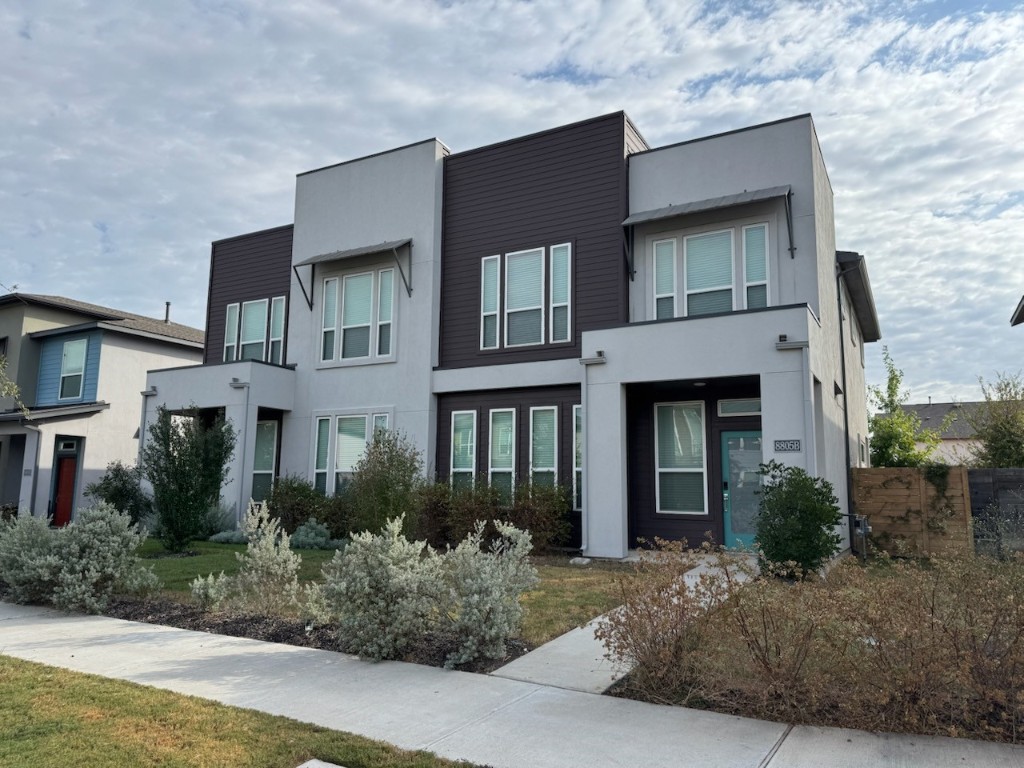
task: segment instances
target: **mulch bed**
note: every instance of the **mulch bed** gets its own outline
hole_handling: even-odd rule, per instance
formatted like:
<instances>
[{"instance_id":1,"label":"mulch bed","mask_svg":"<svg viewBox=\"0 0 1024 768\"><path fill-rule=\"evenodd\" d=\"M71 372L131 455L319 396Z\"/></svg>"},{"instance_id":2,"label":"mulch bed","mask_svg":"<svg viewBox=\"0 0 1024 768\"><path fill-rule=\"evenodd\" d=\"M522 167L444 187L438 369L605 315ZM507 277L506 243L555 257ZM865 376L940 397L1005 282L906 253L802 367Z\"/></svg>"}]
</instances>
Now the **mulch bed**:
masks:
<instances>
[{"instance_id":1,"label":"mulch bed","mask_svg":"<svg viewBox=\"0 0 1024 768\"><path fill-rule=\"evenodd\" d=\"M296 618L218 611L205 612L193 604L164 597L155 597L144 599L122 597L111 600L103 614L114 618L169 626L185 629L338 652L341 648L341 640L332 626L307 626L305 622ZM435 634L427 637L413 646L402 660L442 668L446 656L454 649L451 640L443 635ZM516 638L507 643L507 655L503 660L481 659L456 667L462 671L488 673L532 650L529 646Z\"/></svg>"}]
</instances>

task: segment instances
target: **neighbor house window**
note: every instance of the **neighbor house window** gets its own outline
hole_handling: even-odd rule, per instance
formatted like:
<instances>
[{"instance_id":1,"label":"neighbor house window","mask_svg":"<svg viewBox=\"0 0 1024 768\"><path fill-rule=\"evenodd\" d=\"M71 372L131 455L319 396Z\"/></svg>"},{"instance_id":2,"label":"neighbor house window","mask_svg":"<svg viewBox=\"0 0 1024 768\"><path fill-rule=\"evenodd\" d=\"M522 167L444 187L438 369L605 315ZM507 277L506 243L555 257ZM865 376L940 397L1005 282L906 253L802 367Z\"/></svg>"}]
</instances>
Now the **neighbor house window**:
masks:
<instances>
[{"instance_id":1,"label":"neighbor house window","mask_svg":"<svg viewBox=\"0 0 1024 768\"><path fill-rule=\"evenodd\" d=\"M768 307L767 246L767 226L763 224L743 227L743 252L745 295L745 305L747 309Z\"/></svg>"},{"instance_id":2,"label":"neighbor house window","mask_svg":"<svg viewBox=\"0 0 1024 768\"><path fill-rule=\"evenodd\" d=\"M285 298L282 296L273 298L271 303L269 355L267 361L279 365L283 363L284 325L285 317Z\"/></svg>"},{"instance_id":3,"label":"neighbor house window","mask_svg":"<svg viewBox=\"0 0 1024 768\"><path fill-rule=\"evenodd\" d=\"M655 437L657 480L656 488L657 500L657 512L680 514L707 514L704 437L704 402L659 403L655 407Z\"/></svg>"},{"instance_id":4,"label":"neighbor house window","mask_svg":"<svg viewBox=\"0 0 1024 768\"><path fill-rule=\"evenodd\" d=\"M582 510L583 464L583 438L582 405L573 405L574 428L573 489L573 509Z\"/></svg>"},{"instance_id":5,"label":"neighbor house window","mask_svg":"<svg viewBox=\"0 0 1024 768\"><path fill-rule=\"evenodd\" d=\"M80 339L65 342L63 346L61 372L59 390L59 399L73 399L80 398L83 393L83 387L87 345L87 339Z\"/></svg>"},{"instance_id":6,"label":"neighbor house window","mask_svg":"<svg viewBox=\"0 0 1024 768\"><path fill-rule=\"evenodd\" d=\"M277 439L277 421L257 421L256 429L251 498L255 501L265 501L269 496L272 488L276 463Z\"/></svg>"},{"instance_id":7,"label":"neighbor house window","mask_svg":"<svg viewBox=\"0 0 1024 768\"><path fill-rule=\"evenodd\" d=\"M480 348L484 350L551 343L565 343L572 340L572 247L570 242L551 246L484 257L481 262Z\"/></svg>"},{"instance_id":8,"label":"neighbor house window","mask_svg":"<svg viewBox=\"0 0 1024 768\"><path fill-rule=\"evenodd\" d=\"M226 309L224 354L223 357L224 362L232 362L236 360L237 356L238 323L239 319L239 303L228 304Z\"/></svg>"},{"instance_id":9,"label":"neighbor house window","mask_svg":"<svg viewBox=\"0 0 1024 768\"><path fill-rule=\"evenodd\" d=\"M343 360L354 361L390 357L394 350L393 324L394 320L394 269L383 269L324 280L321 337L321 361Z\"/></svg>"},{"instance_id":10,"label":"neighbor house window","mask_svg":"<svg viewBox=\"0 0 1024 768\"><path fill-rule=\"evenodd\" d=\"M476 457L476 411L454 411L452 415L450 461L450 479L452 487L457 489L472 487L476 469L475 463Z\"/></svg>"},{"instance_id":11,"label":"neighbor house window","mask_svg":"<svg viewBox=\"0 0 1024 768\"><path fill-rule=\"evenodd\" d=\"M496 409L490 411L489 436L489 456L488 477L491 487L496 488L505 502L511 500L515 484L515 466L516 422L514 409Z\"/></svg>"},{"instance_id":12,"label":"neighbor house window","mask_svg":"<svg viewBox=\"0 0 1024 768\"><path fill-rule=\"evenodd\" d=\"M532 484L545 487L552 487L556 484L557 470L557 407L534 407L530 409L530 479Z\"/></svg>"}]
</instances>

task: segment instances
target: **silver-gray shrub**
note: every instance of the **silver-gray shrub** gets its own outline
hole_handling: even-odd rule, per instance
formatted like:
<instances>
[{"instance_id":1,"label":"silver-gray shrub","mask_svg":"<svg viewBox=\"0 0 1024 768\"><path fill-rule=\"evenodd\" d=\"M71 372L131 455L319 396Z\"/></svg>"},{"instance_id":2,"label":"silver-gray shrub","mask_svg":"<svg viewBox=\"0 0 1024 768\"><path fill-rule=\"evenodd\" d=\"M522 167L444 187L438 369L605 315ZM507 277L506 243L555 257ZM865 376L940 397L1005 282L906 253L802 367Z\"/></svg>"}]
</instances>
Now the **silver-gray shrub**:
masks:
<instances>
[{"instance_id":1,"label":"silver-gray shrub","mask_svg":"<svg viewBox=\"0 0 1024 768\"><path fill-rule=\"evenodd\" d=\"M141 568L136 552L145 537L128 515L104 502L93 507L80 510L71 524L61 529L49 529L44 521L30 517L20 518L0 531L0 578L10 585L13 598L20 602L47 602L64 611L102 612L114 594L121 592L147 592L157 588L158 582L152 571Z\"/></svg>"},{"instance_id":2,"label":"silver-gray shrub","mask_svg":"<svg viewBox=\"0 0 1024 768\"><path fill-rule=\"evenodd\" d=\"M344 544L344 540L332 539L328 526L317 521L316 517L311 517L299 526L291 536L290 544L293 549L340 549Z\"/></svg>"},{"instance_id":3,"label":"silver-gray shrub","mask_svg":"<svg viewBox=\"0 0 1024 768\"><path fill-rule=\"evenodd\" d=\"M519 596L539 583L537 572L529 560L532 545L530 533L508 523L494 521L499 536L484 548L484 523L478 522L476 526L457 547L444 555L445 574L449 590L448 618L460 646L446 658L446 668L481 657L501 659L506 654L506 641L520 632L523 614Z\"/></svg>"},{"instance_id":4,"label":"silver-gray shrub","mask_svg":"<svg viewBox=\"0 0 1024 768\"><path fill-rule=\"evenodd\" d=\"M323 597L329 612L336 617L344 650L377 660L396 658L415 640L429 632L445 591L441 557L422 541L411 542L402 535L403 518L398 517L387 521L379 534L364 532L353 535L346 548L324 566Z\"/></svg>"}]
</instances>

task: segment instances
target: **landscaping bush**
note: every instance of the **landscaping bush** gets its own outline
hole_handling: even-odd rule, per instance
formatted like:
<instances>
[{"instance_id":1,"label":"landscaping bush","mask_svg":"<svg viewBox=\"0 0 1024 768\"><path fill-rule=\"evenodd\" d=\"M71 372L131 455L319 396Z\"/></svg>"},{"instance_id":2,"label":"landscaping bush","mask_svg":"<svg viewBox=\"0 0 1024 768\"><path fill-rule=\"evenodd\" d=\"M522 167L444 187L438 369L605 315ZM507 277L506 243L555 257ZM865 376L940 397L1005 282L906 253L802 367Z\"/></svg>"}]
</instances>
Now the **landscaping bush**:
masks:
<instances>
[{"instance_id":1,"label":"landscaping bush","mask_svg":"<svg viewBox=\"0 0 1024 768\"><path fill-rule=\"evenodd\" d=\"M352 532L367 531L379 533L390 519L401 517L406 521L407 531L415 531L415 490L421 479L422 461L420 453L413 443L397 430L377 429L364 454L354 467L353 476L345 492L350 505L351 515L348 528Z\"/></svg>"},{"instance_id":2,"label":"landscaping bush","mask_svg":"<svg viewBox=\"0 0 1024 768\"><path fill-rule=\"evenodd\" d=\"M453 491L449 483L441 481L430 483L423 483L417 489L415 500L416 513L415 517L416 523L414 538L421 539L436 549L442 549L449 545L452 540L450 532L450 525Z\"/></svg>"},{"instance_id":3,"label":"landscaping bush","mask_svg":"<svg viewBox=\"0 0 1024 768\"><path fill-rule=\"evenodd\" d=\"M760 466L765 479L761 492L760 513L757 521L756 538L763 564L768 563L784 565L787 575L802 576L818 570L837 550L841 539L834 529L841 521L838 503L831 484L824 479L810 476L802 469L772 461Z\"/></svg>"},{"instance_id":4,"label":"landscaping bush","mask_svg":"<svg viewBox=\"0 0 1024 768\"><path fill-rule=\"evenodd\" d=\"M329 500L324 494L317 490L311 482L297 475L290 475L276 479L267 502L280 522L283 530L291 535L310 518L325 520Z\"/></svg>"},{"instance_id":5,"label":"landscaping bush","mask_svg":"<svg viewBox=\"0 0 1024 768\"><path fill-rule=\"evenodd\" d=\"M623 583L625 606L604 619L600 633L611 654L637 665L626 681L626 693L648 700L705 707L737 714L792 723L1016 741L1024 738L1024 603L1018 598L1024 588L1024 558L1004 562L982 557L935 559L927 562L883 560L867 568L850 559L840 563L823 579L790 582L764 578L738 586L737 567L718 557L728 576L717 581L706 575L688 589L681 575L698 562L691 556L655 554L640 565L644 577Z\"/></svg>"},{"instance_id":6,"label":"landscaping bush","mask_svg":"<svg viewBox=\"0 0 1024 768\"><path fill-rule=\"evenodd\" d=\"M141 568L136 552L144 537L128 515L102 502L94 507L80 510L71 524L63 528L50 529L43 520L31 517L21 518L0 528L0 577L10 588L12 598L19 602L47 602L64 611L100 612L116 592L146 592L156 588L158 582L152 572Z\"/></svg>"},{"instance_id":7,"label":"landscaping bush","mask_svg":"<svg viewBox=\"0 0 1024 768\"><path fill-rule=\"evenodd\" d=\"M330 538L330 532L327 526L317 521L314 516L302 524L291 536L290 545L293 549L338 549L344 545L344 540Z\"/></svg>"},{"instance_id":8,"label":"landscaping bush","mask_svg":"<svg viewBox=\"0 0 1024 768\"><path fill-rule=\"evenodd\" d=\"M129 466L120 461L115 461L108 464L104 475L97 482L86 485L85 492L86 497L110 504L115 508L129 515L133 523L140 524L152 514L153 504L151 496L142 488L142 472L140 466Z\"/></svg>"},{"instance_id":9,"label":"landscaping bush","mask_svg":"<svg viewBox=\"0 0 1024 768\"><path fill-rule=\"evenodd\" d=\"M562 486L549 487L529 484L523 484L517 488L512 504L502 519L517 527L528 531L532 540L534 551L540 552L548 550L555 546L566 543L570 529L568 518L571 500L571 492Z\"/></svg>"},{"instance_id":10,"label":"landscaping bush","mask_svg":"<svg viewBox=\"0 0 1024 768\"><path fill-rule=\"evenodd\" d=\"M478 521L488 522L497 519L502 519L505 501L502 491L488 484L486 475L479 475L472 486L452 489L448 520L445 527L447 532L446 545L454 547L474 530ZM493 533L493 529L486 530L488 537Z\"/></svg>"}]
</instances>

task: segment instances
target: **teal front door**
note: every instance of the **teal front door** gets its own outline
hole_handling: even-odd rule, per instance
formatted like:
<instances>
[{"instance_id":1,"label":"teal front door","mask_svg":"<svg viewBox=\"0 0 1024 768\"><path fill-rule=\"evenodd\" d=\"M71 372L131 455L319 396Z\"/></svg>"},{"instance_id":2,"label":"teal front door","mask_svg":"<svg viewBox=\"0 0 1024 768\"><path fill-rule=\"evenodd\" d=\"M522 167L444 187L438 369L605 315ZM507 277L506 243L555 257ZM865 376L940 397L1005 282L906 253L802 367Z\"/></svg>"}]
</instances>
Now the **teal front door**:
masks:
<instances>
[{"instance_id":1,"label":"teal front door","mask_svg":"<svg viewBox=\"0 0 1024 768\"><path fill-rule=\"evenodd\" d=\"M724 545L731 548L753 546L759 508L761 477L758 470L762 460L762 437L760 431L726 431L721 434L724 520Z\"/></svg>"}]
</instances>

